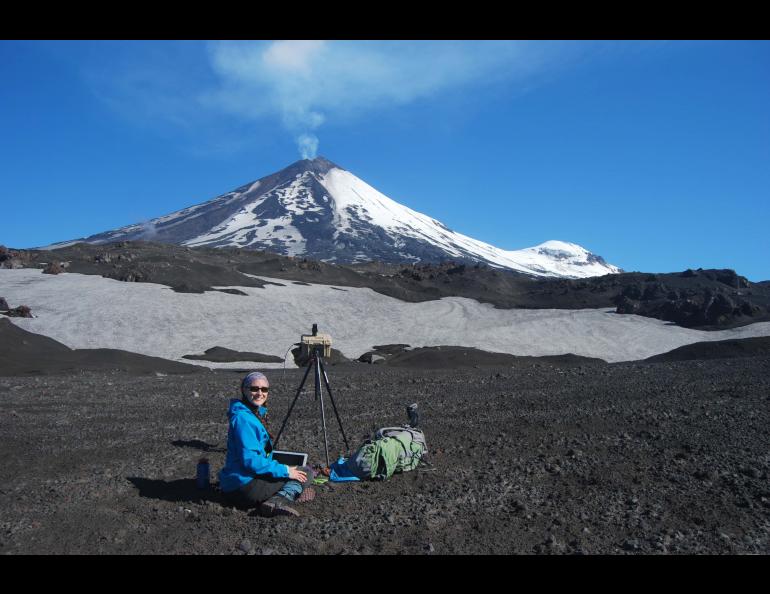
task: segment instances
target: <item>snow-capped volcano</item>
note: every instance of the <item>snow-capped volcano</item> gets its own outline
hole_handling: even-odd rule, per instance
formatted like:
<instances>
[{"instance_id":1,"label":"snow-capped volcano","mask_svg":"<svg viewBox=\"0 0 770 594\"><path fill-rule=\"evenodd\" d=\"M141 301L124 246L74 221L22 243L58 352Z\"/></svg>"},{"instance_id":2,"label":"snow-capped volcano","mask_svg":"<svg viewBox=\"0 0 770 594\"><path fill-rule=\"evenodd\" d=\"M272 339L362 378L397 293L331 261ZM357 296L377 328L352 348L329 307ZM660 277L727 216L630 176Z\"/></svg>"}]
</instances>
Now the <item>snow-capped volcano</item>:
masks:
<instances>
[{"instance_id":1,"label":"snow-capped volcano","mask_svg":"<svg viewBox=\"0 0 770 594\"><path fill-rule=\"evenodd\" d=\"M147 240L191 246L232 247L261 250L337 263L357 263L371 261L394 263L435 263L447 260L480 262L537 276L586 277L620 272L620 269L576 244L559 241L548 241L537 246L515 251L503 250L451 230L435 219L395 202L354 175L322 157L299 161L282 170L203 203L139 224L135 224L76 240L46 246L52 250L78 241L101 243L129 240Z\"/></svg>"}]
</instances>

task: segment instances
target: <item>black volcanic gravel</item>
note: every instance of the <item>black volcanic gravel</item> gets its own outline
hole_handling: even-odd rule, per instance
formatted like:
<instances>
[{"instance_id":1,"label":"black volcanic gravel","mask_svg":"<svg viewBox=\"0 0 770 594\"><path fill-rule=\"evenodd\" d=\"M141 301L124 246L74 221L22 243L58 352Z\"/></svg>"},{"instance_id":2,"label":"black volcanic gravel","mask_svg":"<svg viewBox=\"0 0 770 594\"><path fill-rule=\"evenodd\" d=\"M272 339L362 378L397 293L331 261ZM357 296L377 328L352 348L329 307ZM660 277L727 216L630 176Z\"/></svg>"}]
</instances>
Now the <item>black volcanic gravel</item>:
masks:
<instances>
[{"instance_id":1,"label":"black volcanic gravel","mask_svg":"<svg viewBox=\"0 0 770 594\"><path fill-rule=\"evenodd\" d=\"M235 394L241 373L221 372L175 376L99 372L43 377L0 377L0 553L49 553L248 554L323 553L327 554L582 553L770 553L770 417L770 356L727 360L565 366L527 361L510 366L449 371L392 368L359 364L336 365L328 372L349 440L357 445L375 427L406 422L405 405L418 401L434 469L397 475L387 482L343 483L319 488L315 501L299 506L302 517L265 519L224 505L216 491L200 492L194 487L196 460L204 452L211 460L213 474L220 469L225 455L227 402ZM306 449L315 463L324 460L319 414L311 386L298 402L280 447ZM267 371L273 388L269 403L276 432L304 370ZM342 446L336 422L327 405L327 424L334 457Z\"/></svg>"}]
</instances>

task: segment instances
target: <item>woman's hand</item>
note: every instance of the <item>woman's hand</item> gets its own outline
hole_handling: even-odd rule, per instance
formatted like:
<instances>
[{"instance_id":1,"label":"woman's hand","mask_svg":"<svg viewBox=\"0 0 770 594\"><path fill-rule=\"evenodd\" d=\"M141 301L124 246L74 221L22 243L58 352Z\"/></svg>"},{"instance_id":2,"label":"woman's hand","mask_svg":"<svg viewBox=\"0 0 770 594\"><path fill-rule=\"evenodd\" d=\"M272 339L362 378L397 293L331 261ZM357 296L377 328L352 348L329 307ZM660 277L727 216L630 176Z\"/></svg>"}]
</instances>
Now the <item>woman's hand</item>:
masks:
<instances>
[{"instance_id":1,"label":"woman's hand","mask_svg":"<svg viewBox=\"0 0 770 594\"><path fill-rule=\"evenodd\" d=\"M295 466L289 466L289 478L292 479L297 480L301 483L307 482L307 477L306 473L300 470Z\"/></svg>"}]
</instances>

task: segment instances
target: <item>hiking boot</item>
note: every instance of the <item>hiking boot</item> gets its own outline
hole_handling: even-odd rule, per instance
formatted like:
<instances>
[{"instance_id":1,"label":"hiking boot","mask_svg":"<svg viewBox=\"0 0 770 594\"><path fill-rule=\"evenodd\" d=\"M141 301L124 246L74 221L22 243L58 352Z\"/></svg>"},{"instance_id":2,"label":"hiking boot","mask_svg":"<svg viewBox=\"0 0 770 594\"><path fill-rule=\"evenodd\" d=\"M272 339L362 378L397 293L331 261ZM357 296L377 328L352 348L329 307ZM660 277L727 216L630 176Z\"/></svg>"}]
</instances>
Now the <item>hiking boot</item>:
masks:
<instances>
[{"instance_id":1,"label":"hiking boot","mask_svg":"<svg viewBox=\"0 0 770 594\"><path fill-rule=\"evenodd\" d=\"M288 500L284 497L280 495L275 495L261 504L260 507L260 514L265 517L282 516L298 516L301 514L288 505Z\"/></svg>"},{"instance_id":2,"label":"hiking boot","mask_svg":"<svg viewBox=\"0 0 770 594\"><path fill-rule=\"evenodd\" d=\"M295 501L297 503L304 503L309 502L315 499L316 495L316 491L313 487L307 486L309 487L305 487L301 494L299 495Z\"/></svg>"}]
</instances>

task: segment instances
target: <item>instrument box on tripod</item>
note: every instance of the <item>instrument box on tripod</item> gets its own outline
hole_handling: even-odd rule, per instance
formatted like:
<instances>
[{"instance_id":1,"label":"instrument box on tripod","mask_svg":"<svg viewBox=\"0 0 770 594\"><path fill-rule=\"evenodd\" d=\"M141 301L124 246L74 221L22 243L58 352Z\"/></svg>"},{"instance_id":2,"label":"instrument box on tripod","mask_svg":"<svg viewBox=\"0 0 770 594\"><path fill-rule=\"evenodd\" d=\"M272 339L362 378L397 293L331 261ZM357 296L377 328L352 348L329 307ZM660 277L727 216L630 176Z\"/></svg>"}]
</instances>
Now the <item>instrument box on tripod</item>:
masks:
<instances>
[{"instance_id":1,"label":"instrument box on tripod","mask_svg":"<svg viewBox=\"0 0 770 594\"><path fill-rule=\"evenodd\" d=\"M322 357L329 358L331 355L331 348L332 340L330 334L325 334L320 333L313 335L301 335L300 356L303 360L309 358L313 349L323 349Z\"/></svg>"}]
</instances>

